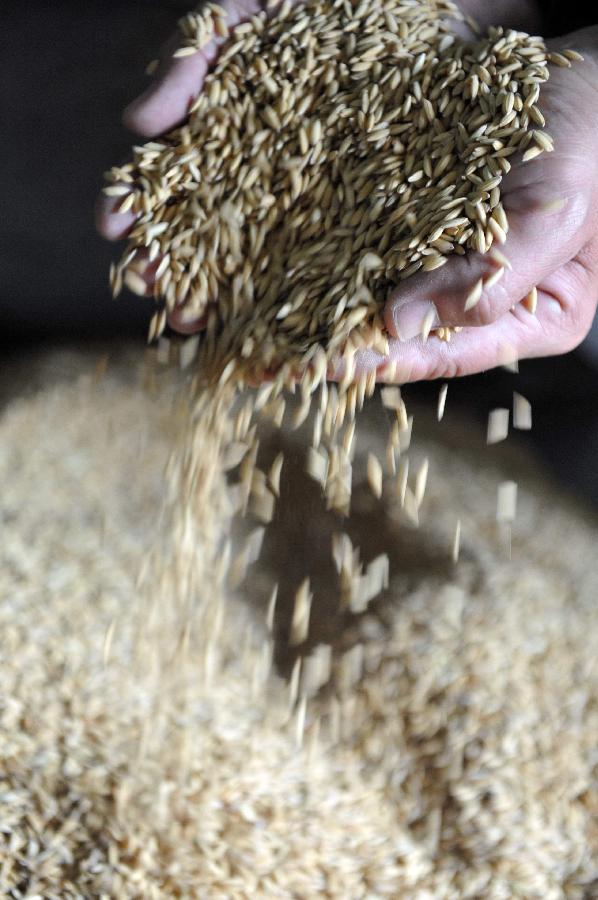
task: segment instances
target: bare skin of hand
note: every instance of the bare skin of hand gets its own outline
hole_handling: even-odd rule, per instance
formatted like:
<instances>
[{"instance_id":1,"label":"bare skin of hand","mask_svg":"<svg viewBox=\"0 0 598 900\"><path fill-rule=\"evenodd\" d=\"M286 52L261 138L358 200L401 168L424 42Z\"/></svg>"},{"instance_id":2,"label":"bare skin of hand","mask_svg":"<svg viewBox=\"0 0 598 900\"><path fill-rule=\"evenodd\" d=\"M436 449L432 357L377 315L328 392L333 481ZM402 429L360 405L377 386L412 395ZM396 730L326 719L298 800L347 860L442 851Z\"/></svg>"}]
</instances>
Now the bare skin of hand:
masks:
<instances>
[{"instance_id":1,"label":"bare skin of hand","mask_svg":"<svg viewBox=\"0 0 598 900\"><path fill-rule=\"evenodd\" d=\"M511 360L564 353L580 344L591 326L598 298L598 28L591 28L552 42L555 49L570 47L582 52L586 60L570 69L553 68L539 104L547 122L546 129L554 139L555 151L529 163L516 162L501 184L502 201L509 219L510 231L501 251L511 264L502 279L483 292L480 302L469 312L464 311L465 298L476 281L494 270L489 258L470 251L465 257L454 257L443 268L411 278L391 293L384 313L391 339L388 359L371 352L362 352L357 369L376 368L401 382L472 374ZM123 123L146 139L169 130L184 121L190 104L201 89L203 78L219 50L215 41L193 56L173 59L174 39L163 54L163 63L148 90L125 110ZM542 29L534 0L494 2L463 0L460 8L484 26L495 23L536 33ZM114 201L101 197L96 218L100 234L111 240L123 239L134 222L134 215L116 213ZM434 315L433 327L444 325L463 327L448 344L431 336L426 342L421 337L422 324ZM224 2L231 27L261 9L259 2ZM202 321L186 321L184 312L173 311L168 322L181 333L201 331ZM537 290L537 307L534 315L520 302L534 286ZM142 272L151 295L155 264Z\"/></svg>"}]
</instances>

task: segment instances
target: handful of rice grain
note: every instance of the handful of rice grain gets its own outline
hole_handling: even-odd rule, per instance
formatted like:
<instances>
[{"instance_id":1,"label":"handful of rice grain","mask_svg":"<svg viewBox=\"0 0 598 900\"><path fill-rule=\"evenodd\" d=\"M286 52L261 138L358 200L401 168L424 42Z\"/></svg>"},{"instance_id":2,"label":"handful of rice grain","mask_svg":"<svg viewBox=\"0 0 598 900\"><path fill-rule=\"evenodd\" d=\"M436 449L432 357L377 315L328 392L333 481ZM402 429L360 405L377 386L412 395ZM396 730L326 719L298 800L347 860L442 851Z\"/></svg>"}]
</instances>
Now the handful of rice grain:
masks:
<instances>
[{"instance_id":1,"label":"handful of rice grain","mask_svg":"<svg viewBox=\"0 0 598 900\"><path fill-rule=\"evenodd\" d=\"M356 370L356 351L371 347L385 357L389 344L381 315L390 289L420 270L431 271L470 249L484 254L506 239L508 223L499 188L515 154L527 161L553 149L538 102L552 62L567 67L578 53L550 54L541 38L495 26L471 42L453 34L450 23L463 17L450 0L397 0L374 6L364 0L311 0L258 13L234 29L183 126L134 150L133 162L110 171L108 193L124 196L119 207L138 214L125 251L111 274L115 294L124 283L146 289L138 271L140 253L156 265L154 294L161 306L151 323L150 338L160 335L173 309L195 319L206 316L206 330L185 356L186 366L197 353L196 398L188 443L175 478L185 516L192 510L201 534L212 529L214 487L221 478L236 478L229 506L266 524L274 516L282 459L275 479L258 467L259 441L256 419L264 416L280 427L290 393L296 393L291 426L299 428L313 411L313 432L306 470L321 485L329 507L344 515L350 514L356 413L375 389L377 373ZM427 479L427 466L410 482L408 452L412 423L398 390L391 405L386 466L396 485L384 492L385 470L372 455L367 473L374 498L398 504L408 522L417 526ZM213 3L181 20L184 42L177 55L195 54L215 36L227 36L226 13ZM223 582L232 549L224 527L201 566ZM231 566L237 584L257 549L248 545ZM480 279L464 300L466 310L479 302L485 283ZM303 616L292 641L306 639L310 620ZM493 280L509 262L495 250ZM343 371L338 385L326 382L332 366ZM240 389L263 381L258 391L246 391L239 406ZM434 332L441 339L450 340L451 328ZM385 576L366 597L383 590ZM427 339L431 323L422 322L422 335Z\"/></svg>"}]
</instances>

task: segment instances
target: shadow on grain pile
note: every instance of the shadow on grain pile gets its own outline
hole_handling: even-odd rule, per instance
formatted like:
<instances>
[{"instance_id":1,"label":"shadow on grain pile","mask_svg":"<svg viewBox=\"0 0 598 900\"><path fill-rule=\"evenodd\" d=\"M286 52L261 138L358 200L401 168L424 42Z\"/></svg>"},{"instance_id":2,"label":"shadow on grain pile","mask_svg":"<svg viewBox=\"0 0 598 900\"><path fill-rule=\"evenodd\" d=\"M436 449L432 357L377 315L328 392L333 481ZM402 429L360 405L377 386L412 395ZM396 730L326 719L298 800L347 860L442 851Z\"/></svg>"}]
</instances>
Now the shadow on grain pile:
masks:
<instances>
[{"instance_id":1,"label":"shadow on grain pile","mask_svg":"<svg viewBox=\"0 0 598 900\"><path fill-rule=\"evenodd\" d=\"M280 675L288 678L298 656L306 656L319 644L330 644L334 656L344 653L357 642L363 643L364 637L361 621L364 616L377 618L383 627L386 607L395 608L424 578L427 583L446 583L454 567L444 547L425 531L406 526L393 512L385 498L375 499L365 481L358 477L353 488L350 517L345 517L325 507L320 486L305 473L305 447L299 436L279 431L262 439L261 452L268 462L281 450L284 454L284 473L281 482L281 491L273 521L267 530L258 565L250 572L240 591L243 600L264 610L272 583L279 583L274 624L274 662ZM346 533L366 565L380 554L388 554L391 584L360 615L343 608L339 602L339 579L333 561L331 549L334 533ZM308 575L313 596L308 638L295 648L289 642L295 595L301 583Z\"/></svg>"}]
</instances>

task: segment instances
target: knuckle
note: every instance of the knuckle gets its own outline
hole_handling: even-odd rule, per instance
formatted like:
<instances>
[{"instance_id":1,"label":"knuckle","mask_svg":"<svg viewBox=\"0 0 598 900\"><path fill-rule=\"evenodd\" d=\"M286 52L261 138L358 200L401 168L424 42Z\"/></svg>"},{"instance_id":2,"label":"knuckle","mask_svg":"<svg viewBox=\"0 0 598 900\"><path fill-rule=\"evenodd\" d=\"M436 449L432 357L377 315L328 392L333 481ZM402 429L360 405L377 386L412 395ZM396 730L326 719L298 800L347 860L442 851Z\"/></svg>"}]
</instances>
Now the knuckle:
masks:
<instances>
[{"instance_id":1,"label":"knuckle","mask_svg":"<svg viewBox=\"0 0 598 900\"><path fill-rule=\"evenodd\" d=\"M473 326L481 327L489 325L495 322L498 318L500 314L499 312L489 299L482 298L476 307L471 311L468 323Z\"/></svg>"},{"instance_id":2,"label":"knuckle","mask_svg":"<svg viewBox=\"0 0 598 900\"><path fill-rule=\"evenodd\" d=\"M584 293L579 296L571 297L569 301L562 305L560 314L563 330L568 336L570 341L575 341L574 346L581 342L587 335L591 328L594 319L596 308L596 299Z\"/></svg>"},{"instance_id":3,"label":"knuckle","mask_svg":"<svg viewBox=\"0 0 598 900\"><path fill-rule=\"evenodd\" d=\"M428 370L427 379L431 380L442 379L451 379L457 377L461 377L465 372L458 356L444 353L438 355Z\"/></svg>"},{"instance_id":4,"label":"knuckle","mask_svg":"<svg viewBox=\"0 0 598 900\"><path fill-rule=\"evenodd\" d=\"M579 346L587 336L591 328L594 319L596 303L593 298L585 297L581 298L575 297L563 302L554 298L551 300L552 308L548 307L545 314L541 319L542 330L550 345L556 348L558 353L567 353Z\"/></svg>"},{"instance_id":5,"label":"knuckle","mask_svg":"<svg viewBox=\"0 0 598 900\"><path fill-rule=\"evenodd\" d=\"M483 295L475 306L471 309L466 311L464 308L465 304L465 299L460 311L455 311L455 315L450 317L455 320L449 324L477 327L481 327L492 324L499 318L501 311L495 299Z\"/></svg>"}]
</instances>

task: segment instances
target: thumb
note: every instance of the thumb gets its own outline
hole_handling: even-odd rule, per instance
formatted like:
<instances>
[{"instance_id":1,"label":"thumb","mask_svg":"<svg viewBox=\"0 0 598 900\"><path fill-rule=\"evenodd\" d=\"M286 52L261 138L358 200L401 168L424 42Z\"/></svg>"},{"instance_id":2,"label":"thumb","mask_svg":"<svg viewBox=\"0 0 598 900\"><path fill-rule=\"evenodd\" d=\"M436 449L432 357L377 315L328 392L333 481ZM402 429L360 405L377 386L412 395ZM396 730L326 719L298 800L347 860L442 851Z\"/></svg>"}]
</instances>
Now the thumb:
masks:
<instances>
[{"instance_id":1,"label":"thumb","mask_svg":"<svg viewBox=\"0 0 598 900\"><path fill-rule=\"evenodd\" d=\"M506 213L500 205L486 224L485 233L493 243L488 253L469 251L464 255L451 257L447 264L431 272L423 271L408 279L391 294L385 310L386 326L391 335L406 341L440 326L483 326L493 322L528 295L543 278L575 256L583 243L582 227L586 217L587 201L574 191L568 196L555 195L558 188L550 190L541 181L504 199Z\"/></svg>"}]
</instances>

